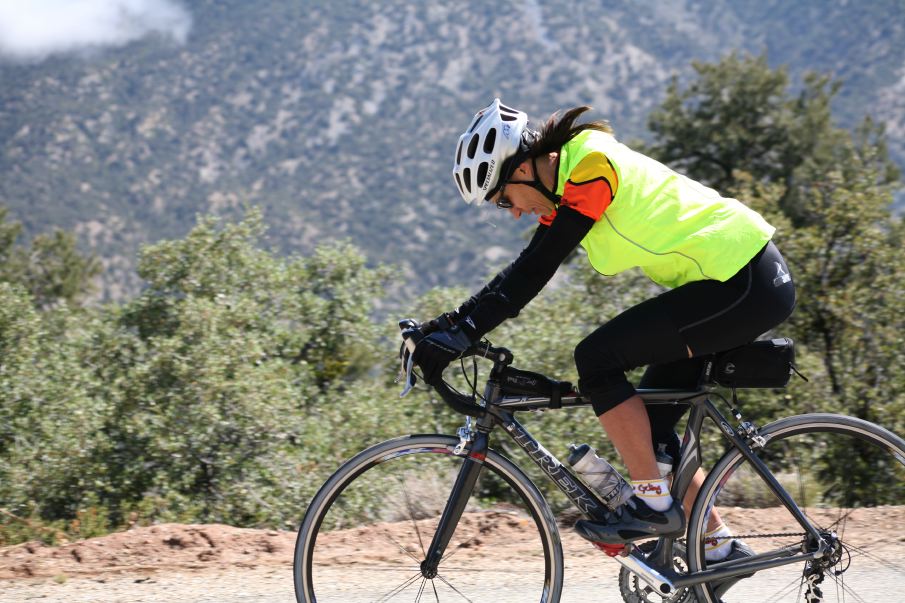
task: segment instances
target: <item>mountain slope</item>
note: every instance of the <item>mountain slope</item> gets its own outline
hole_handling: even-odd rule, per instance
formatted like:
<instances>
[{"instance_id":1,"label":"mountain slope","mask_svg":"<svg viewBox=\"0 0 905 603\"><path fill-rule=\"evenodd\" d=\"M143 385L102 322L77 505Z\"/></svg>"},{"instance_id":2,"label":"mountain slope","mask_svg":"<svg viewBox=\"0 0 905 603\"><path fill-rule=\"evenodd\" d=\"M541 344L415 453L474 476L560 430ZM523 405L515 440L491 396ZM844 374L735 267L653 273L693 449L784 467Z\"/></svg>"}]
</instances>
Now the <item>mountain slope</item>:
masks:
<instances>
[{"instance_id":1,"label":"mountain slope","mask_svg":"<svg viewBox=\"0 0 905 603\"><path fill-rule=\"evenodd\" d=\"M864 6L838 2L781 3L746 0L580 3L562 1L409 3L401 0L318 2L209 0L184 3L195 23L184 46L156 36L87 56L56 56L37 64L0 63L0 202L33 233L55 226L77 230L105 262L104 295L114 298L136 292L135 253L140 244L185 234L199 212L237 216L245 204L264 205L273 245L287 252L309 250L321 240L349 237L374 260L401 264L418 289L434 284L477 285L490 269L516 253L528 221L512 226L507 217L490 209L474 211L459 202L450 176L452 145L475 111L497 96L540 119L556 109L587 102L612 121L622 139L643 138L646 114L661 100L670 76L689 77L691 59L713 61L732 49L766 50L772 64L788 62L793 75L808 69L830 70L848 82L837 104L844 125L855 124L866 110L887 123L896 155L905 157L905 69L905 10L900 2L883 1Z\"/></svg>"}]
</instances>

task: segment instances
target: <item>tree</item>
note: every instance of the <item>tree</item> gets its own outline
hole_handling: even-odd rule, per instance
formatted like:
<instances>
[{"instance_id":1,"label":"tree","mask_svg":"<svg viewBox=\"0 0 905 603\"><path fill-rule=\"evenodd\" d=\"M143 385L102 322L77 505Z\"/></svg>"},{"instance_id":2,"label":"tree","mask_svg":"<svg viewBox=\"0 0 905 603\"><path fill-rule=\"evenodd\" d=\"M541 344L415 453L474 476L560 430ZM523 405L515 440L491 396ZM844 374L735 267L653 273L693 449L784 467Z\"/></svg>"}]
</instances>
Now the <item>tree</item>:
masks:
<instances>
[{"instance_id":1,"label":"tree","mask_svg":"<svg viewBox=\"0 0 905 603\"><path fill-rule=\"evenodd\" d=\"M104 496L114 509L145 502L159 515L254 525L285 525L298 520L298 498L284 494L307 486L312 476L299 474L296 468L316 444L307 439L310 405L363 374L375 361L370 344L377 336L369 317L387 271L367 268L363 257L348 244L321 246L311 257L279 258L257 245L264 232L260 212L252 209L241 223L220 225L214 218L203 218L183 240L165 241L143 249L138 272L148 285L142 295L116 312L115 344L102 351L95 365L111 371L106 380L116 379L112 393L116 402L105 428L110 444L101 452L109 467Z\"/></svg>"},{"instance_id":2,"label":"tree","mask_svg":"<svg viewBox=\"0 0 905 603\"><path fill-rule=\"evenodd\" d=\"M30 248L15 245L21 234L21 224L6 222L7 209L0 207L0 282L19 283L28 290L37 308L48 308L64 301L72 304L80 302L93 291L92 280L101 273L101 265L93 255L83 255L78 251L76 240L73 234L58 230L48 234L39 234L31 242Z\"/></svg>"},{"instance_id":3,"label":"tree","mask_svg":"<svg viewBox=\"0 0 905 603\"><path fill-rule=\"evenodd\" d=\"M672 81L662 106L651 113L648 124L656 139L647 152L709 185L723 190L734 182L735 172L741 170L751 173L756 179L783 182L814 142L798 137L803 121L822 126L829 118L829 101L839 88L837 84L830 85L825 78L810 78L799 100L787 97L788 76L785 69L771 70L764 56L754 58L733 53L716 64L692 63L698 77L682 90L676 77ZM790 166L786 161L789 157L794 161Z\"/></svg>"},{"instance_id":4,"label":"tree","mask_svg":"<svg viewBox=\"0 0 905 603\"><path fill-rule=\"evenodd\" d=\"M785 213L797 220L805 219L801 189L813 175L832 169L845 169L850 133L833 126L831 103L842 84L825 75L810 72L804 76L800 91L794 95L789 90L789 78L785 68L770 69L765 57L742 56L732 53L716 64L693 63L697 78L682 90L676 77L670 84L664 103L650 114L649 127L656 139L645 151L654 157L725 193L737 184L737 173L748 173L757 181L778 183L783 187L780 205ZM898 170L889 158L880 132L868 118L860 129L876 134L874 159L880 167L876 175L886 184L898 180Z\"/></svg>"},{"instance_id":5,"label":"tree","mask_svg":"<svg viewBox=\"0 0 905 603\"><path fill-rule=\"evenodd\" d=\"M223 223L205 216L184 239L160 242L143 250L139 267L147 285L141 296L119 307L37 309L25 288L0 282L0 507L10 513L0 518L0 543L38 535L6 521L12 515L36 524L39 535L70 530L88 516L98 529L121 526L135 520L215 521L243 525L285 527L298 524L301 501L308 500L341 460L375 438L398 434L417 412L394 401L380 380L368 374L376 362L376 327L370 319L389 271L370 267L351 244L325 244L308 257L281 258L259 246L264 233L260 212L252 209L241 223ZM343 437L335 437L336 425L344 425Z\"/></svg>"},{"instance_id":6,"label":"tree","mask_svg":"<svg viewBox=\"0 0 905 603\"><path fill-rule=\"evenodd\" d=\"M60 310L50 313L37 312L29 295L21 286L0 283L0 508L15 516L39 521L76 518L81 510L94 504L92 494L97 476L94 452L104 439L101 429L107 410L108 399L102 395L90 368L81 362L83 349L90 344L94 320L90 312ZM10 517L6 514L0 521L0 544L6 539L4 525Z\"/></svg>"},{"instance_id":7,"label":"tree","mask_svg":"<svg viewBox=\"0 0 905 603\"><path fill-rule=\"evenodd\" d=\"M651 127L659 137L648 151L752 205L778 227L775 238L787 259L797 286L798 307L783 331L794 335L808 364L818 367L827 384L797 389L799 409L836 410L876 422L902 432L905 391L905 375L897 358L902 348L904 271L899 260L904 230L900 220L891 216L892 186L898 182L899 172L889 159L883 130L867 118L853 133L834 127L829 105L840 84L818 74L806 75L802 91L795 98L785 91L789 82L784 69L770 70L764 59L741 58L734 54L714 65L695 64L699 77L682 92L674 80L664 105L651 116ZM855 495L871 502L888 502L874 485L880 478L865 451ZM760 407L776 406L761 398ZM847 464L840 462L833 470L844 470ZM847 451L838 451L841 460Z\"/></svg>"}]
</instances>

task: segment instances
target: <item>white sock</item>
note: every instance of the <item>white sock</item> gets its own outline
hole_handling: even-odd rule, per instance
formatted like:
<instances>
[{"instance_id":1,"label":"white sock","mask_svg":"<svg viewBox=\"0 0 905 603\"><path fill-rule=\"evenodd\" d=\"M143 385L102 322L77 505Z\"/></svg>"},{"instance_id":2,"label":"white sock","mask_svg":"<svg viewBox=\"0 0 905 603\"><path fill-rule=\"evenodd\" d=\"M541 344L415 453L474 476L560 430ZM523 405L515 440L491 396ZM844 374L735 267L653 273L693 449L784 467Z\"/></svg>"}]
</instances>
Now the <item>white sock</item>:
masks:
<instances>
[{"instance_id":1,"label":"white sock","mask_svg":"<svg viewBox=\"0 0 905 603\"><path fill-rule=\"evenodd\" d=\"M705 533L704 540L705 560L710 561L718 561L726 558L731 553L734 538L730 529L724 524L720 524L717 528Z\"/></svg>"},{"instance_id":2,"label":"white sock","mask_svg":"<svg viewBox=\"0 0 905 603\"><path fill-rule=\"evenodd\" d=\"M631 480L631 484L633 488L635 496L639 498L652 509L658 511L665 511L672 505L673 500L670 494L668 480L664 478L650 480Z\"/></svg>"}]
</instances>

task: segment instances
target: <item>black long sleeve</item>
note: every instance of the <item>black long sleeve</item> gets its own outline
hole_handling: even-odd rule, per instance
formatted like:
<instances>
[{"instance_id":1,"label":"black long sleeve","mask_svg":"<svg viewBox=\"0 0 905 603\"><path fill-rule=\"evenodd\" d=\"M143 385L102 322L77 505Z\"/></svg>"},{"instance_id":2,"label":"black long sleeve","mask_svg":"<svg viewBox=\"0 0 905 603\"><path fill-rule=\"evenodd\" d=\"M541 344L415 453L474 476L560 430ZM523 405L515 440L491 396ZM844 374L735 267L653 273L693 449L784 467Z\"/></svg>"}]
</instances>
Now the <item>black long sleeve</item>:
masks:
<instances>
[{"instance_id":1,"label":"black long sleeve","mask_svg":"<svg viewBox=\"0 0 905 603\"><path fill-rule=\"evenodd\" d=\"M524 248L516 259L503 269L480 290L473 295L455 310L455 314L458 319L468 316L477 306L480 300L487 295L495 291L499 285L514 269L516 265L523 261L525 257L529 255L545 236L549 228L547 225L539 224L526 247Z\"/></svg>"},{"instance_id":2,"label":"black long sleeve","mask_svg":"<svg viewBox=\"0 0 905 603\"><path fill-rule=\"evenodd\" d=\"M528 302L538 294L593 226L594 220L568 207L560 207L555 218L549 227L539 226L531 241L515 261L502 271L483 289L462 306L473 302L474 306L467 314L467 322L473 340L478 339L508 318L515 317Z\"/></svg>"}]
</instances>

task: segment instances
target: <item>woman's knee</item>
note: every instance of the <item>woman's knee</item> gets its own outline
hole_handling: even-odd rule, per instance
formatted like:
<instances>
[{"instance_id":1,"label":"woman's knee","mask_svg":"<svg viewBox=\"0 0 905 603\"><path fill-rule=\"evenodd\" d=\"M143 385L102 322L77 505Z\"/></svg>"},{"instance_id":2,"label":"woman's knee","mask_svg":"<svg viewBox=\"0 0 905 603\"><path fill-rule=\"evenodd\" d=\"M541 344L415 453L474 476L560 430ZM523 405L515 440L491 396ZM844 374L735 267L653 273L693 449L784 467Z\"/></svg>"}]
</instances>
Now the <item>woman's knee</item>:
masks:
<instances>
[{"instance_id":1,"label":"woman's knee","mask_svg":"<svg viewBox=\"0 0 905 603\"><path fill-rule=\"evenodd\" d=\"M574 360L580 377L594 373L604 372L614 370L624 371L628 369L619 351L624 342L608 337L604 328L600 328L583 339L576 346L573 353Z\"/></svg>"},{"instance_id":2,"label":"woman's knee","mask_svg":"<svg viewBox=\"0 0 905 603\"><path fill-rule=\"evenodd\" d=\"M579 378L579 391L590 400L595 413L598 416L607 412L635 394L634 387L630 384L625 375L626 368L616 351L617 347L615 342L607 343L599 330L579 342L574 351L574 358Z\"/></svg>"}]
</instances>

